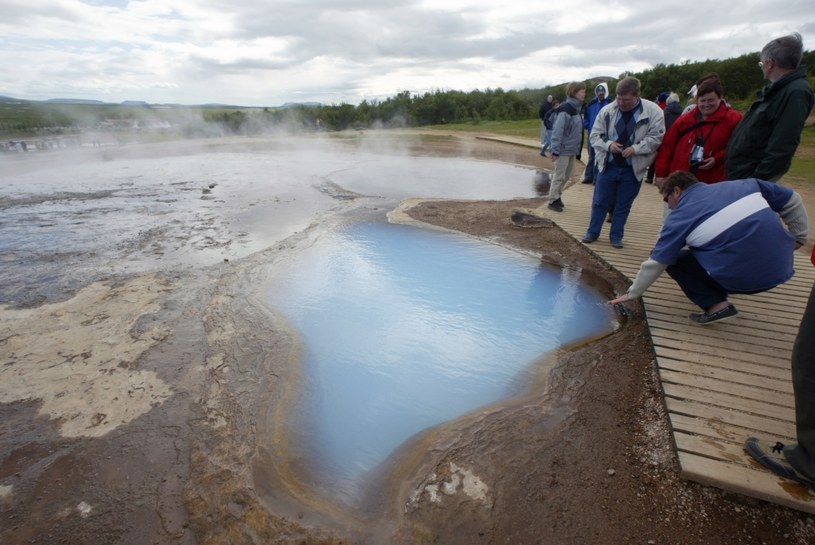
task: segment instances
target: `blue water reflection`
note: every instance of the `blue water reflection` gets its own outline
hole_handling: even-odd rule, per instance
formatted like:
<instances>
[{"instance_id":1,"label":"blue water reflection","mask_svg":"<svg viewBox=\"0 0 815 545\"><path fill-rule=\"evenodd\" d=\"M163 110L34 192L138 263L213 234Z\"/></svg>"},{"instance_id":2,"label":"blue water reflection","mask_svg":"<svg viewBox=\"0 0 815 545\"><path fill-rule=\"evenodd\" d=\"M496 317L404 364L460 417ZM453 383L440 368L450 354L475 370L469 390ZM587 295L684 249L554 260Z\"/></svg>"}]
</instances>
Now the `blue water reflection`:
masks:
<instances>
[{"instance_id":1,"label":"blue water reflection","mask_svg":"<svg viewBox=\"0 0 815 545\"><path fill-rule=\"evenodd\" d=\"M274 282L268 298L304 336L309 422L305 423L323 467L330 467L335 480L352 480L381 462L413 434L511 395L518 375L544 353L573 340L610 330L613 318L599 294L579 283L576 273L540 265L540 260L497 246L456 235L391 224L355 224L330 234L292 261Z\"/></svg>"}]
</instances>

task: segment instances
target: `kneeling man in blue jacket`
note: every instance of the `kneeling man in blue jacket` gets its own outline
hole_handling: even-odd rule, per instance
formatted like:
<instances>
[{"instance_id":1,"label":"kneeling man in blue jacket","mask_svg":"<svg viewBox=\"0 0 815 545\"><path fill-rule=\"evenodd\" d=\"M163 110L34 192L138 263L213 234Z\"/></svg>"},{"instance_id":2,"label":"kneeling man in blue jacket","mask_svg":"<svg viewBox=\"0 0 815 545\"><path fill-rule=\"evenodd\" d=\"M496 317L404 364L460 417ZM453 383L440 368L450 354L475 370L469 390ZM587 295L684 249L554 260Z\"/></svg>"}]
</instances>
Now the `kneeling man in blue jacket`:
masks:
<instances>
[{"instance_id":1,"label":"kneeling man in blue jacket","mask_svg":"<svg viewBox=\"0 0 815 545\"><path fill-rule=\"evenodd\" d=\"M666 178L660 190L671 211L667 216L651 255L642 265L628 292L609 302L615 304L638 298L665 270L675 280L689 299L701 308L702 312L689 314L692 321L704 325L736 316L739 311L727 300L730 293L752 294L772 289L793 277L793 252L807 241L808 219L805 207L799 194L788 188L758 179L735 180L711 184L700 183L689 172L675 172Z\"/></svg>"}]
</instances>

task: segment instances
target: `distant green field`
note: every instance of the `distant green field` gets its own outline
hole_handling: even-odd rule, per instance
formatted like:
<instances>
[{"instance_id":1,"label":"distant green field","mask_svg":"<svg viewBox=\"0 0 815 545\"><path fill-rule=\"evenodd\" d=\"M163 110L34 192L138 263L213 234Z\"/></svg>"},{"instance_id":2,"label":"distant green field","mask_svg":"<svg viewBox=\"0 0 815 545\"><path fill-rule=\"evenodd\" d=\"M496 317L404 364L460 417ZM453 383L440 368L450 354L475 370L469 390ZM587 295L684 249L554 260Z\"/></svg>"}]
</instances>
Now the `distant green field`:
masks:
<instances>
[{"instance_id":1,"label":"distant green field","mask_svg":"<svg viewBox=\"0 0 815 545\"><path fill-rule=\"evenodd\" d=\"M815 183L815 125L811 125L804 129L801 135L801 142L794 158L790 169L787 175L789 177Z\"/></svg>"},{"instance_id":2,"label":"distant green field","mask_svg":"<svg viewBox=\"0 0 815 545\"><path fill-rule=\"evenodd\" d=\"M430 126L430 128L442 130L453 130L473 132L479 132L534 139L539 138L540 132L540 119L529 119L531 120L509 121L482 121L478 123L447 124Z\"/></svg>"}]
</instances>

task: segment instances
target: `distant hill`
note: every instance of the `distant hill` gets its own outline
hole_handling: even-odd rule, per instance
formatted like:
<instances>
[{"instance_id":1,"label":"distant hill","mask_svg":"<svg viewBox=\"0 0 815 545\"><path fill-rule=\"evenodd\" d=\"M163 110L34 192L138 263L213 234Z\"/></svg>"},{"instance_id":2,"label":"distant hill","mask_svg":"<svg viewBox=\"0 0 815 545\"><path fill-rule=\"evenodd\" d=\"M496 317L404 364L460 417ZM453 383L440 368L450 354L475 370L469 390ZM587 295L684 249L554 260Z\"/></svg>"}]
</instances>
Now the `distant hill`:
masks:
<instances>
[{"instance_id":1,"label":"distant hill","mask_svg":"<svg viewBox=\"0 0 815 545\"><path fill-rule=\"evenodd\" d=\"M54 99L49 99L44 102L55 104L78 104L97 105L101 105L106 104L102 101L97 100L79 99L58 98Z\"/></svg>"},{"instance_id":2,"label":"distant hill","mask_svg":"<svg viewBox=\"0 0 815 545\"><path fill-rule=\"evenodd\" d=\"M318 107L322 106L322 103L316 102L286 102L280 107L282 108L305 107Z\"/></svg>"}]
</instances>

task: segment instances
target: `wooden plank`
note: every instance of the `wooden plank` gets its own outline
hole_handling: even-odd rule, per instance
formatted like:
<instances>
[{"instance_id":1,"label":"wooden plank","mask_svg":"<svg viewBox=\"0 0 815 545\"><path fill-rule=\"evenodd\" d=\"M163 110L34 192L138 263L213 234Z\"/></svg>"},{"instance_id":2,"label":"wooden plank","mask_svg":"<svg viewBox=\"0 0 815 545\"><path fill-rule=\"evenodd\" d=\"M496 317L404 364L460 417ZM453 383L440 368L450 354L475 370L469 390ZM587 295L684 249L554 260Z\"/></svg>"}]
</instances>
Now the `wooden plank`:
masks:
<instances>
[{"instance_id":1,"label":"wooden plank","mask_svg":"<svg viewBox=\"0 0 815 545\"><path fill-rule=\"evenodd\" d=\"M815 514L815 495L805 487L781 478L762 468L757 467L753 469L716 461L709 458L686 452L679 452L680 475L684 478L733 492L757 498L802 511Z\"/></svg>"},{"instance_id":2,"label":"wooden plank","mask_svg":"<svg viewBox=\"0 0 815 545\"><path fill-rule=\"evenodd\" d=\"M757 343L740 343L737 341L733 341L723 336L718 338L705 336L691 337L678 335L672 332L665 330L653 330L651 333L655 343L659 340L662 343L671 345L676 344L687 346L688 341L692 338L698 348L705 350L712 354L726 357L731 353L743 351L749 347L749 353L761 357L778 357L778 351L783 349L776 347L770 347Z\"/></svg>"},{"instance_id":3,"label":"wooden plank","mask_svg":"<svg viewBox=\"0 0 815 545\"><path fill-rule=\"evenodd\" d=\"M738 371L743 369L747 373L764 375L783 380L785 376L789 378L790 374L790 358L771 358L761 359L760 363L754 363L734 358L720 357L714 357L705 352L692 351L683 349L676 349L659 345L655 349L659 366L663 367L663 362L669 362L665 364L670 369L670 361L680 361L725 369L729 369Z\"/></svg>"},{"instance_id":4,"label":"wooden plank","mask_svg":"<svg viewBox=\"0 0 815 545\"><path fill-rule=\"evenodd\" d=\"M726 349L733 346L738 346L742 350L748 350L753 345L780 350L789 350L795 339L795 334L777 332L773 335L759 334L751 334L742 328L730 326L725 329L726 322L722 323L720 327L715 328L709 327L703 327L689 322L685 324L678 324L667 321L649 317L648 322L651 329L652 335L663 338L686 339L697 339L701 344L714 346L721 349Z\"/></svg>"},{"instance_id":5,"label":"wooden plank","mask_svg":"<svg viewBox=\"0 0 815 545\"><path fill-rule=\"evenodd\" d=\"M679 353L678 359L705 364L716 361L728 359L728 355L711 354L708 352L679 341L674 341L657 338L652 338L658 361L661 355L667 354L671 356ZM746 352L742 352L730 358L734 367L743 362L752 365L765 365L785 369L789 369L790 362L788 354L786 358L783 357L776 358L753 354Z\"/></svg>"},{"instance_id":6,"label":"wooden plank","mask_svg":"<svg viewBox=\"0 0 815 545\"><path fill-rule=\"evenodd\" d=\"M779 380L753 375L744 375L724 370L712 370L704 375L700 372L694 374L693 371L698 371L698 367L682 362L674 362L674 366L669 363L660 364L660 375L662 380L691 387L736 395L756 399L765 399L769 402L794 408L792 384L788 381Z\"/></svg>"},{"instance_id":7,"label":"wooden plank","mask_svg":"<svg viewBox=\"0 0 815 545\"><path fill-rule=\"evenodd\" d=\"M751 415L758 415L794 423L794 401L791 394L783 398L784 405L776 403L776 399L768 399L744 397L737 395L731 395L715 390L708 390L683 384L679 382L669 382L673 375L668 372L663 385L665 395L688 402L700 403L711 406L720 407L726 410L737 411Z\"/></svg>"},{"instance_id":8,"label":"wooden plank","mask_svg":"<svg viewBox=\"0 0 815 545\"><path fill-rule=\"evenodd\" d=\"M658 360L659 371L670 370L710 377L734 383L751 384L757 382L762 385L785 385L780 391L788 391L790 384L790 374L789 365L785 368L766 365L757 365L740 362L736 366L731 365L733 360L723 358L716 361L719 365L706 361L702 363L695 362L682 357L685 354L677 354L681 357L670 357L663 354ZM771 382L767 383L768 378Z\"/></svg>"},{"instance_id":9,"label":"wooden plank","mask_svg":"<svg viewBox=\"0 0 815 545\"><path fill-rule=\"evenodd\" d=\"M795 436L795 427L793 422L758 416L735 410L727 409L710 405L692 402L666 396L666 405L670 413L675 413L722 422L750 430L750 434L777 436L775 435Z\"/></svg>"},{"instance_id":10,"label":"wooden plank","mask_svg":"<svg viewBox=\"0 0 815 545\"><path fill-rule=\"evenodd\" d=\"M783 442L795 442L794 438L780 434L767 435L765 434L755 433L751 430L736 426L733 426L717 420L711 420L672 413L669 417L675 440L678 433L684 433L709 437L720 440L724 440L741 445L751 436L759 436L774 440L779 440Z\"/></svg>"},{"instance_id":11,"label":"wooden plank","mask_svg":"<svg viewBox=\"0 0 815 545\"><path fill-rule=\"evenodd\" d=\"M745 452L743 442L736 442L719 439L708 436L703 436L684 433L676 433L675 436L677 450L697 454L711 459L743 466L746 467L751 467L750 455Z\"/></svg>"}]
</instances>

